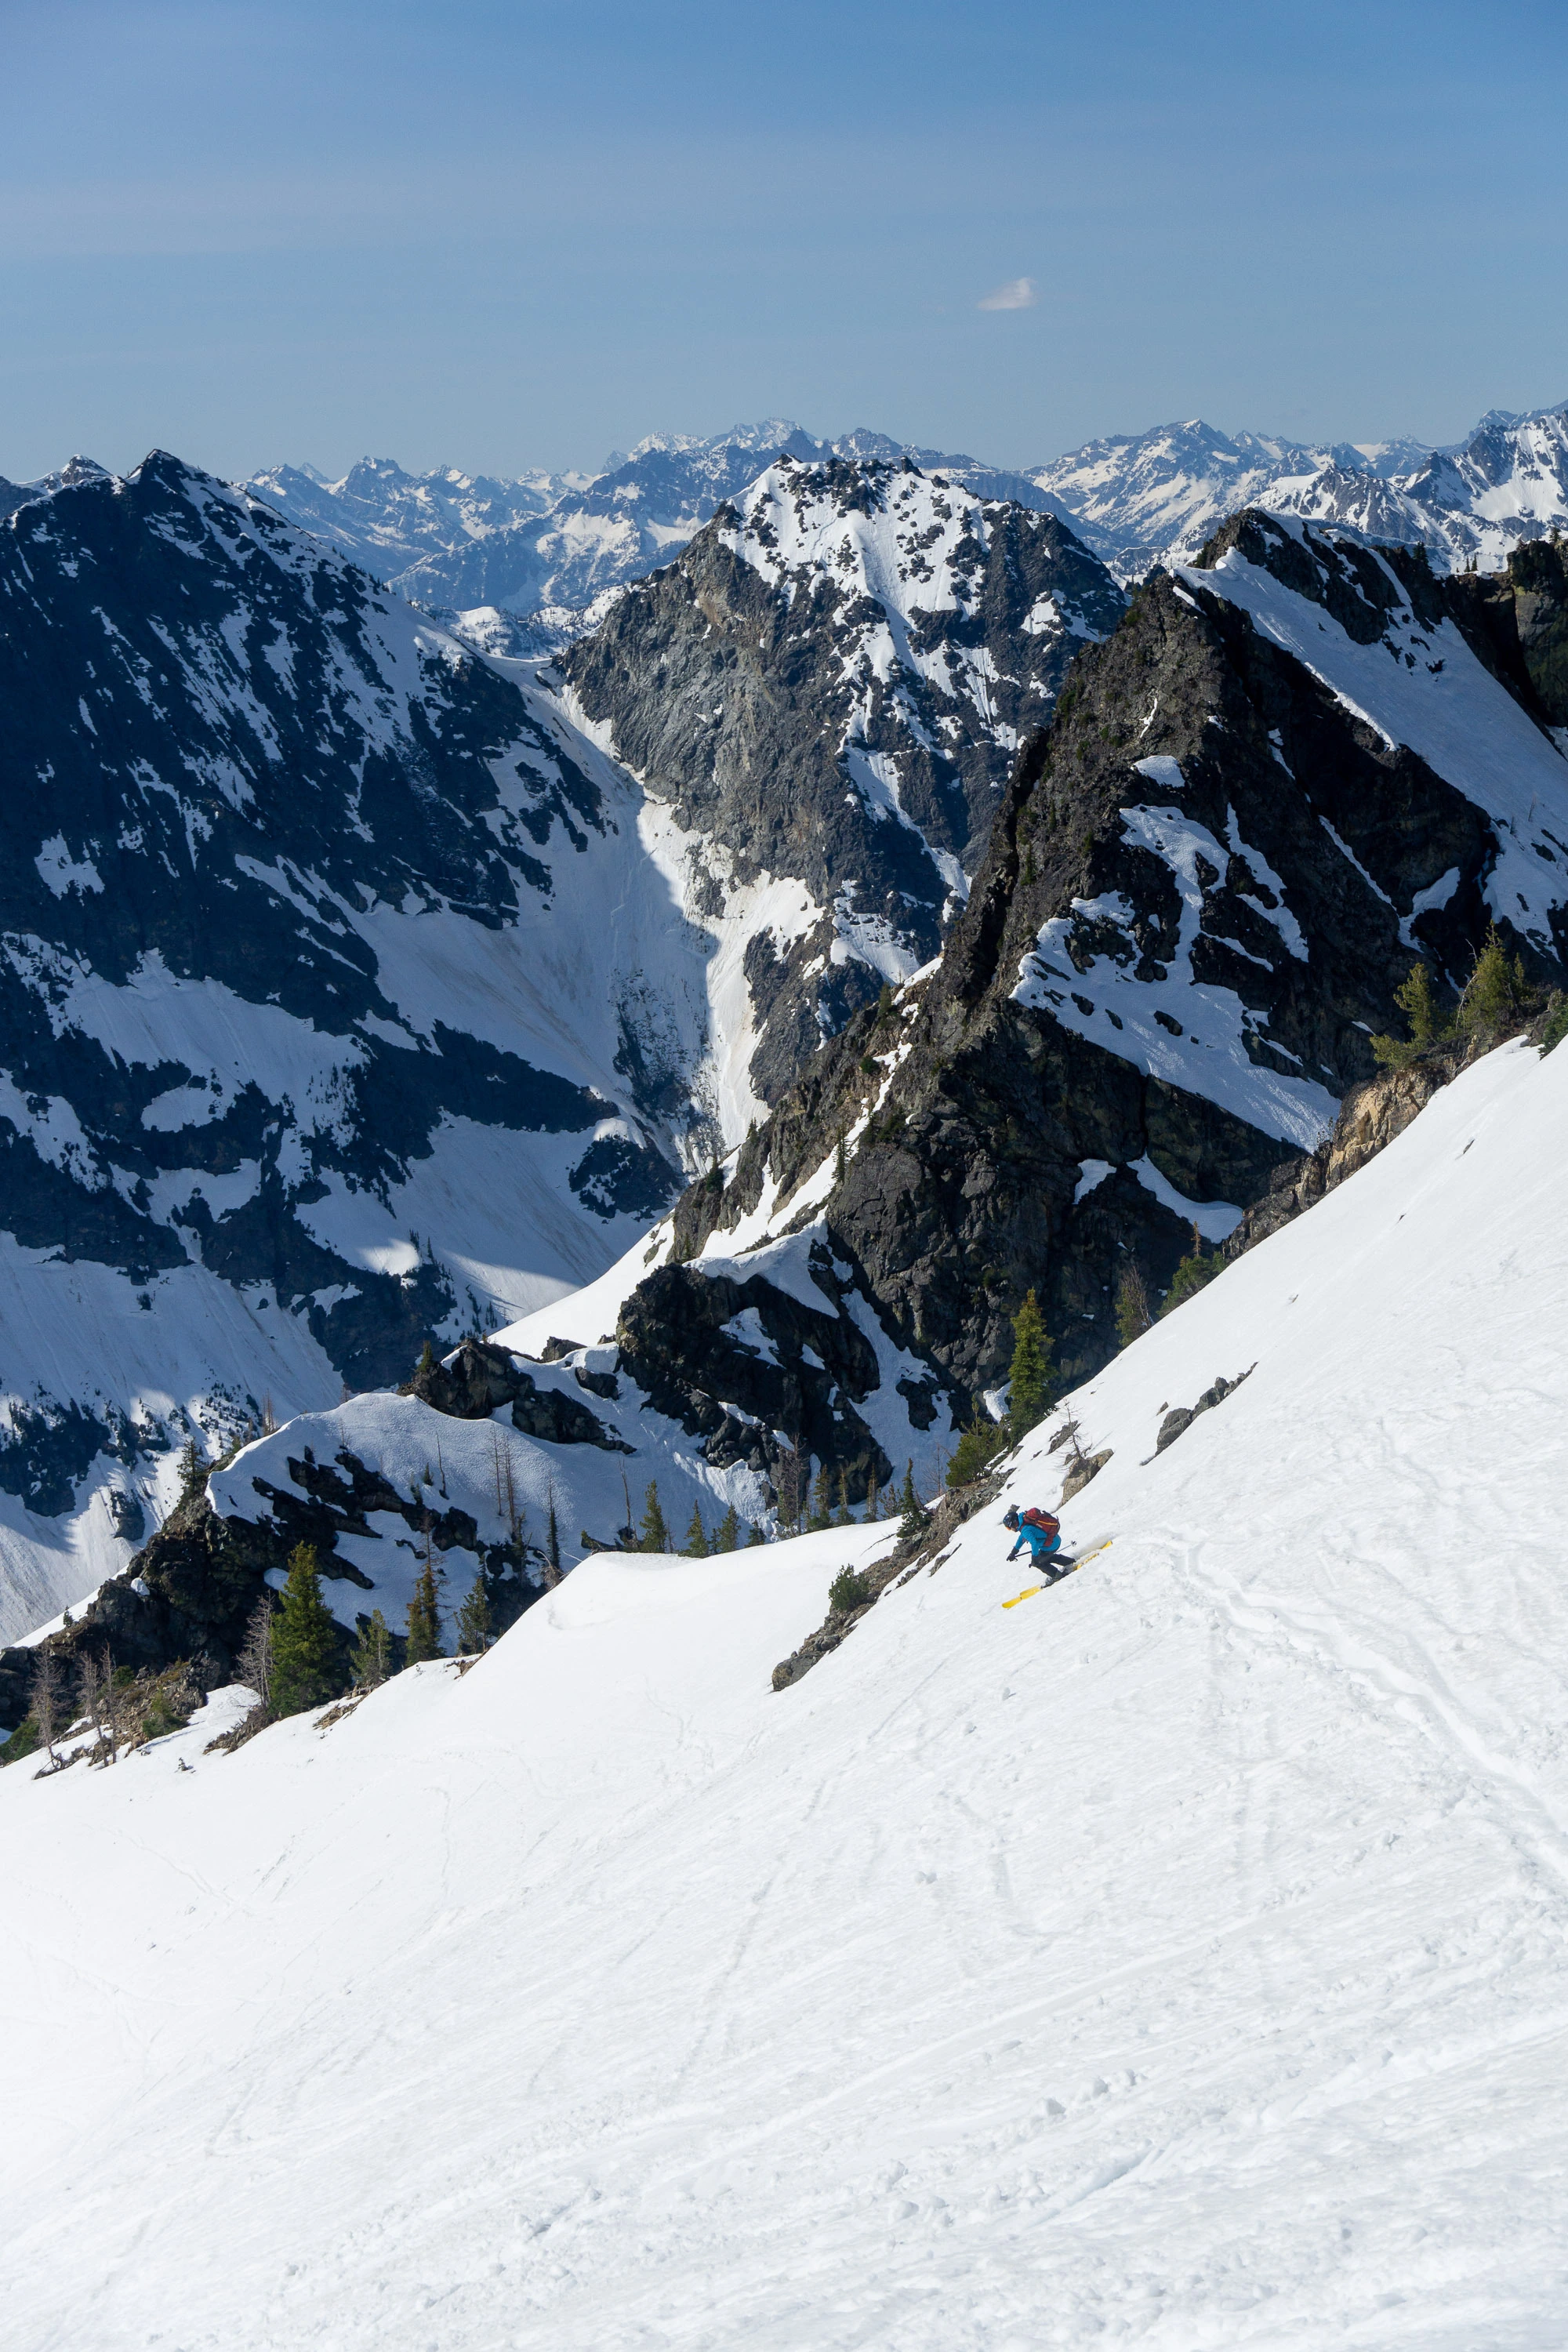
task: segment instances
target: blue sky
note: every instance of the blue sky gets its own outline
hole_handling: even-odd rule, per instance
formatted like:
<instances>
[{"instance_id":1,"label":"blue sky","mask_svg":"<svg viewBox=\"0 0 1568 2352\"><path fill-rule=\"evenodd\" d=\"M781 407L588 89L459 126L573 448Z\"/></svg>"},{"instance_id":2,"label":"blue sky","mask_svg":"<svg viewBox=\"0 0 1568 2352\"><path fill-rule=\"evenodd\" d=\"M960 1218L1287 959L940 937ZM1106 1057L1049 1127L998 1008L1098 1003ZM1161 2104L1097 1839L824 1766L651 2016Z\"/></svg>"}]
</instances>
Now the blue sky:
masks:
<instances>
[{"instance_id":1,"label":"blue sky","mask_svg":"<svg viewBox=\"0 0 1568 2352\"><path fill-rule=\"evenodd\" d=\"M491 470L593 465L652 429L705 431L773 414L831 433L859 424L1008 464L1041 460L1093 436L1189 415L1302 437L1458 436L1488 405L1525 407L1568 396L1568 9L1563 0L1361 5L1129 0L803 3L496 0L208 0L0 1L8 125L0 160L0 473L25 478L79 449L120 467L158 443L228 475L288 457L339 471L363 452ZM993 290L1022 278L1038 297L1024 307L978 308Z\"/></svg>"}]
</instances>

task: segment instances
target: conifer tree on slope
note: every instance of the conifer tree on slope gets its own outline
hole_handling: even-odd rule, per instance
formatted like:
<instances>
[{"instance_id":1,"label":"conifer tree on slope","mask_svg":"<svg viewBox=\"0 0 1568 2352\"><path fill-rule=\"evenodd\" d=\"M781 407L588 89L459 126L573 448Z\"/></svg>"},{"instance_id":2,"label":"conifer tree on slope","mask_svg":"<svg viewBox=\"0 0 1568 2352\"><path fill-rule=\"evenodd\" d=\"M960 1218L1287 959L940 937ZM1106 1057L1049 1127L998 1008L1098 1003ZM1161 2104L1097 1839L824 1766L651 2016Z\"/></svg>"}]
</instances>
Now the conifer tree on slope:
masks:
<instances>
[{"instance_id":1,"label":"conifer tree on slope","mask_svg":"<svg viewBox=\"0 0 1568 2352\"><path fill-rule=\"evenodd\" d=\"M405 1663L412 1665L441 1655L439 1609L433 1563L427 1558L416 1584L414 1595L408 1605L408 1625Z\"/></svg>"},{"instance_id":2,"label":"conifer tree on slope","mask_svg":"<svg viewBox=\"0 0 1568 2352\"><path fill-rule=\"evenodd\" d=\"M336 1696L342 1686L337 1629L322 1598L316 1551L313 1545L300 1543L291 1554L282 1603L272 1628L271 1712L280 1717L315 1706Z\"/></svg>"},{"instance_id":3,"label":"conifer tree on slope","mask_svg":"<svg viewBox=\"0 0 1568 2352\"><path fill-rule=\"evenodd\" d=\"M1030 1289L1014 1322L1015 1347L1010 1370L1008 1434L1015 1443L1040 1422L1053 1400L1055 1390L1052 1343L1045 1327L1035 1289Z\"/></svg>"},{"instance_id":4,"label":"conifer tree on slope","mask_svg":"<svg viewBox=\"0 0 1568 2352\"><path fill-rule=\"evenodd\" d=\"M828 1469L825 1460L820 1465L811 1491L811 1501L806 1523L808 1531L820 1531L831 1526L831 1493Z\"/></svg>"},{"instance_id":5,"label":"conifer tree on slope","mask_svg":"<svg viewBox=\"0 0 1568 2352\"><path fill-rule=\"evenodd\" d=\"M672 1549L668 1531L658 1500L657 1484L650 1481L647 1490L644 1513L641 1520L639 1548L642 1551L651 1553L667 1553Z\"/></svg>"},{"instance_id":6,"label":"conifer tree on slope","mask_svg":"<svg viewBox=\"0 0 1568 2352\"><path fill-rule=\"evenodd\" d=\"M712 1549L717 1553L733 1552L740 1545L740 1518L735 1506L731 1503L716 1528L712 1540Z\"/></svg>"},{"instance_id":7,"label":"conifer tree on slope","mask_svg":"<svg viewBox=\"0 0 1568 2352\"><path fill-rule=\"evenodd\" d=\"M492 1616L482 1569L475 1579L472 1588L458 1612L458 1650L460 1655L479 1655L489 1646L492 1630Z\"/></svg>"},{"instance_id":8,"label":"conifer tree on slope","mask_svg":"<svg viewBox=\"0 0 1568 2352\"><path fill-rule=\"evenodd\" d=\"M901 1541L908 1541L923 1534L929 1523L929 1515L916 1490L912 1475L912 1458L906 1464L906 1475L899 1493L900 1537Z\"/></svg>"},{"instance_id":9,"label":"conifer tree on slope","mask_svg":"<svg viewBox=\"0 0 1568 2352\"><path fill-rule=\"evenodd\" d=\"M710 1556L710 1548L698 1505L694 1504L691 1520L688 1529L683 1549L687 1556L694 1558L706 1558Z\"/></svg>"}]
</instances>

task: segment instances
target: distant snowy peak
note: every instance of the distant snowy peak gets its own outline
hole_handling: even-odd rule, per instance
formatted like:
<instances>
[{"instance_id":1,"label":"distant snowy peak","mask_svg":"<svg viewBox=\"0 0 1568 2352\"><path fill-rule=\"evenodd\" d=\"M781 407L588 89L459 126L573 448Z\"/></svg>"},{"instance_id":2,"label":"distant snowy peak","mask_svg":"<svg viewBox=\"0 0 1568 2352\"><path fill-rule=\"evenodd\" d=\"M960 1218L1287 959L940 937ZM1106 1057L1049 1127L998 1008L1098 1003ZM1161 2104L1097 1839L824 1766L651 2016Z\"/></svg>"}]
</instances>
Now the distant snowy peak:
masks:
<instances>
[{"instance_id":1,"label":"distant snowy peak","mask_svg":"<svg viewBox=\"0 0 1568 2352\"><path fill-rule=\"evenodd\" d=\"M1156 563L1193 562L1209 537L1231 516L1248 504L1323 521L1348 523L1385 542L1427 544L1439 568L1496 570L1519 541L1547 535L1568 520L1568 408L1517 415L1491 411L1463 445L1438 451L1409 439L1318 448L1245 433L1231 437L1197 420L1093 442L1031 473L1037 488L1057 500L1121 579L1138 577Z\"/></svg>"},{"instance_id":2,"label":"distant snowy peak","mask_svg":"<svg viewBox=\"0 0 1568 2352\"><path fill-rule=\"evenodd\" d=\"M403 593L431 608L470 609L487 605L522 614L543 607L580 610L607 590L645 575L679 551L726 499L737 497L764 466L784 454L807 462L869 458L896 462L907 455L989 496L1057 510L1029 478L931 450L917 450L864 426L832 442L814 436L788 419L773 418L704 436L668 433L649 435L595 475L534 473L504 479L466 475L450 467L415 476L388 459L364 458L335 483L309 467L276 467L252 478L247 487L302 527L327 538Z\"/></svg>"}]
</instances>

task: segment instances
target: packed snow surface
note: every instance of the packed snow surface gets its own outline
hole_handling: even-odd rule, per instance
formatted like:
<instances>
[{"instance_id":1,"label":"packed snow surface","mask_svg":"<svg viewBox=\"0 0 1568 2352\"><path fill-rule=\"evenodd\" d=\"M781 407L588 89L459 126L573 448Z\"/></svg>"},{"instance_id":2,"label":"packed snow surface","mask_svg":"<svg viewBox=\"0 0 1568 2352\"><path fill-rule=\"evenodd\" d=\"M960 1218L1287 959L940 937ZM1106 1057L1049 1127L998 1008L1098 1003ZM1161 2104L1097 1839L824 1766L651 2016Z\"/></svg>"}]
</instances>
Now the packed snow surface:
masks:
<instances>
[{"instance_id":1,"label":"packed snow surface","mask_svg":"<svg viewBox=\"0 0 1568 2352\"><path fill-rule=\"evenodd\" d=\"M35 2352L387 2347L958 2352L1065 2345L1554 2352L1568 2336L1562 2214L1568 1852L1564 1594L1567 1057L1513 1045L1474 1066L1370 1166L1123 1353L1076 1399L1084 1446L1113 1456L1062 1516L1070 1546L1115 1541L1060 1588L1002 1609L1031 1578L1005 1563L1000 1497L795 1688L773 1696L768 1671L820 1618L826 1579L879 1539L847 1530L705 1562L604 1556L580 1568L473 1670L418 1668L324 1732L297 1718L228 1757L202 1752L237 1700L111 1771L0 1775L7 2078L8 2339ZM1012 1500L1056 1502L1061 1461L1041 1431L1009 1485ZM1163 1412L1255 1367L1240 1388L1152 1460Z\"/></svg>"}]
</instances>

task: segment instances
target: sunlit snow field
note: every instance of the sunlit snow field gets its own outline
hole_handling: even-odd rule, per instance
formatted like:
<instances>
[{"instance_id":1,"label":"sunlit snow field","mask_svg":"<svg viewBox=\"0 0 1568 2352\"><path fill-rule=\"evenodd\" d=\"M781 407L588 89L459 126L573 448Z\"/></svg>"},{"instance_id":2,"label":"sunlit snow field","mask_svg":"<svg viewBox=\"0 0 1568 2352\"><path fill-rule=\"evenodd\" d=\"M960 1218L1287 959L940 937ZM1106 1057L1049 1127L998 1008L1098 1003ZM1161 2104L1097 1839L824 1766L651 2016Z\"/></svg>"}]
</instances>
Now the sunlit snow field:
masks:
<instances>
[{"instance_id":1,"label":"sunlit snow field","mask_svg":"<svg viewBox=\"0 0 1568 2352\"><path fill-rule=\"evenodd\" d=\"M1513 1045L1479 1063L1366 1170L1123 1354L1078 1398L1085 1445L1114 1458L1064 1514L1069 1544L1115 1539L1080 1575L1014 1608L998 1501L796 1687L774 1696L769 1671L819 1621L829 1575L879 1539L854 1529L702 1562L600 1557L580 1568L466 1676L443 1664L406 1674L325 1733L296 1719L227 1757L202 1753L238 1701L219 1696L186 1731L105 1773L0 1774L7 2342L31 2352L1026 2352L1055 2344L1555 2352L1566 2340L1568 1761L1565 1758L1568 1057ZM1162 1412L1257 1365L1243 1387L1151 1461ZM1015 1500L1056 1500L1047 1426L1011 1484Z\"/></svg>"}]
</instances>

